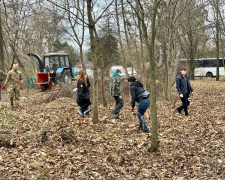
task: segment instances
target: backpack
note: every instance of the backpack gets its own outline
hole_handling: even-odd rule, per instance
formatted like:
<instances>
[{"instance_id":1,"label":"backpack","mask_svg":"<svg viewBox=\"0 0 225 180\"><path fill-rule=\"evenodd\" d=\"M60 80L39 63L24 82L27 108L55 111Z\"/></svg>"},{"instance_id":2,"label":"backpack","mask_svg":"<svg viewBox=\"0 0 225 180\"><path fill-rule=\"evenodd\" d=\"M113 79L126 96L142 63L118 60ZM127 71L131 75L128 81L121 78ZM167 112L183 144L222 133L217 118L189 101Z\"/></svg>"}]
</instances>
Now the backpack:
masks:
<instances>
[{"instance_id":1,"label":"backpack","mask_svg":"<svg viewBox=\"0 0 225 180\"><path fill-rule=\"evenodd\" d=\"M151 93L145 90L143 94L141 96L144 98L149 98L150 94Z\"/></svg>"}]
</instances>

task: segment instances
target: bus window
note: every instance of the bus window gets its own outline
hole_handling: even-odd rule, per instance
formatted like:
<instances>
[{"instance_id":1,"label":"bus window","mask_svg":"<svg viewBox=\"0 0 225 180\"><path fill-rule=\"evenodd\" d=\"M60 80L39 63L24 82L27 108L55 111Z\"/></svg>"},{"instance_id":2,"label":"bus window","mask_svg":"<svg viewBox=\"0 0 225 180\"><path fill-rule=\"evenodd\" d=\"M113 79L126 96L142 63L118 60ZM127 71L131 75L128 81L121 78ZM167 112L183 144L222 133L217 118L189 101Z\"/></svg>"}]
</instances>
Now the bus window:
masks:
<instances>
[{"instance_id":1,"label":"bus window","mask_svg":"<svg viewBox=\"0 0 225 180\"><path fill-rule=\"evenodd\" d=\"M224 67L223 60L224 59L220 59L220 67ZM224 61L225 63L225 58Z\"/></svg>"},{"instance_id":2,"label":"bus window","mask_svg":"<svg viewBox=\"0 0 225 180\"><path fill-rule=\"evenodd\" d=\"M203 63L203 67L216 67L216 63L217 65L216 60L204 60Z\"/></svg>"},{"instance_id":3,"label":"bus window","mask_svg":"<svg viewBox=\"0 0 225 180\"><path fill-rule=\"evenodd\" d=\"M203 61L199 60L198 60L194 61L194 63L196 68L204 66L203 65Z\"/></svg>"},{"instance_id":4,"label":"bus window","mask_svg":"<svg viewBox=\"0 0 225 180\"><path fill-rule=\"evenodd\" d=\"M211 64L211 67L217 67L217 61L215 60L210 60Z\"/></svg>"},{"instance_id":5,"label":"bus window","mask_svg":"<svg viewBox=\"0 0 225 180\"><path fill-rule=\"evenodd\" d=\"M210 67L210 60L204 60L203 63L203 67Z\"/></svg>"}]
</instances>

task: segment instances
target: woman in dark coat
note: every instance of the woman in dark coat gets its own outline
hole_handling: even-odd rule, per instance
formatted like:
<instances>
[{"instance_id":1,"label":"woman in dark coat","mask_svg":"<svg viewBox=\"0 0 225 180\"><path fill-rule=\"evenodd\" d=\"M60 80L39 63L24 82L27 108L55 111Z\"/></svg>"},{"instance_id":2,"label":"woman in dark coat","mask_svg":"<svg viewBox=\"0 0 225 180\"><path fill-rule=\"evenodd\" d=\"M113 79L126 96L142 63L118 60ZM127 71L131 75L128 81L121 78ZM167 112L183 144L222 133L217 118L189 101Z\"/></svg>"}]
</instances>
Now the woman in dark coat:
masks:
<instances>
[{"instance_id":1,"label":"woman in dark coat","mask_svg":"<svg viewBox=\"0 0 225 180\"><path fill-rule=\"evenodd\" d=\"M84 114L87 114L89 112L89 108L88 107L91 103L89 93L90 95L89 88L89 83L87 81L87 73L83 70L82 70L79 75L77 85L77 102L80 107L81 107L78 111L81 116L84 117Z\"/></svg>"},{"instance_id":2,"label":"woman in dark coat","mask_svg":"<svg viewBox=\"0 0 225 180\"><path fill-rule=\"evenodd\" d=\"M143 92L144 94L145 90L142 83L138 81L137 81L135 77L129 77L128 80L128 82L130 86L130 91L132 98L132 106L131 110L132 112L134 111L135 103L136 101L138 104L138 110L139 128L137 129L141 130L146 133L149 133L149 131L144 119L144 114L149 106L150 105L150 101L149 97L143 97Z\"/></svg>"}]
</instances>

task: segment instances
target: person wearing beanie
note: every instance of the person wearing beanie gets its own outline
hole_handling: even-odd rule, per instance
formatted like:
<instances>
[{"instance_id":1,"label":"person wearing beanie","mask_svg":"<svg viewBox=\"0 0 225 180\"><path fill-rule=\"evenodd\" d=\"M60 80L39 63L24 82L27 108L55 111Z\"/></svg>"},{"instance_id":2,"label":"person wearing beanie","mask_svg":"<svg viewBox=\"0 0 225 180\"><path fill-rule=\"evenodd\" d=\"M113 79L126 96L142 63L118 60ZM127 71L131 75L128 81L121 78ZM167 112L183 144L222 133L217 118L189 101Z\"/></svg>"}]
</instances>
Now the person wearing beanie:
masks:
<instances>
[{"instance_id":1,"label":"person wearing beanie","mask_svg":"<svg viewBox=\"0 0 225 180\"><path fill-rule=\"evenodd\" d=\"M111 96L113 96L115 100L115 106L114 110L112 110L110 114L114 117L117 117L115 118L119 119L119 115L120 111L122 108L124 104L123 98L123 94L124 95L122 86L121 81L121 75L120 77L121 72L118 68L113 74L114 75L110 78L109 83L109 85Z\"/></svg>"}]
</instances>

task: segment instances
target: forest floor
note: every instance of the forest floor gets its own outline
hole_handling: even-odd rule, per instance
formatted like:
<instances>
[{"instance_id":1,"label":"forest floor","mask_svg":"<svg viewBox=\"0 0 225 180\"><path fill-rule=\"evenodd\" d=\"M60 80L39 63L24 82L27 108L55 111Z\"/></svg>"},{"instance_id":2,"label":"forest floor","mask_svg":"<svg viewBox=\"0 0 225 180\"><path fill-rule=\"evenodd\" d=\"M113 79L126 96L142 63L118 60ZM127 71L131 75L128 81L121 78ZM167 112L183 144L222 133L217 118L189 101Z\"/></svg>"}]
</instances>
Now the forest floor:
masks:
<instances>
[{"instance_id":1,"label":"forest floor","mask_svg":"<svg viewBox=\"0 0 225 180\"><path fill-rule=\"evenodd\" d=\"M191 103L189 107L190 116L186 117L182 114L178 114L175 108L181 104L174 86L173 93L174 98L171 103L161 99L157 100L158 114L158 133L159 147L156 153L149 152L151 141L151 131L149 134L137 132L138 122L136 113L131 113L128 98L128 87L124 87L125 95L125 104L121 112L120 119L114 119L108 115L114 106L114 100L107 94L108 103L108 107L99 106L99 124L92 124L91 114L82 119L77 112L78 106L72 93L75 83L64 92L62 88L54 91L40 92L36 89L31 89L30 91L22 90L20 100L20 109L12 111L9 107L9 100L6 92L3 92L0 106L0 179L53 179L58 180L65 179L113 179L117 180L124 179L132 180L145 179L175 179L179 180L186 179L225 179L225 81L218 82L214 79L203 78L191 82L193 88L195 93L191 98ZM145 114L147 125L151 130L150 107Z\"/></svg>"}]
</instances>

